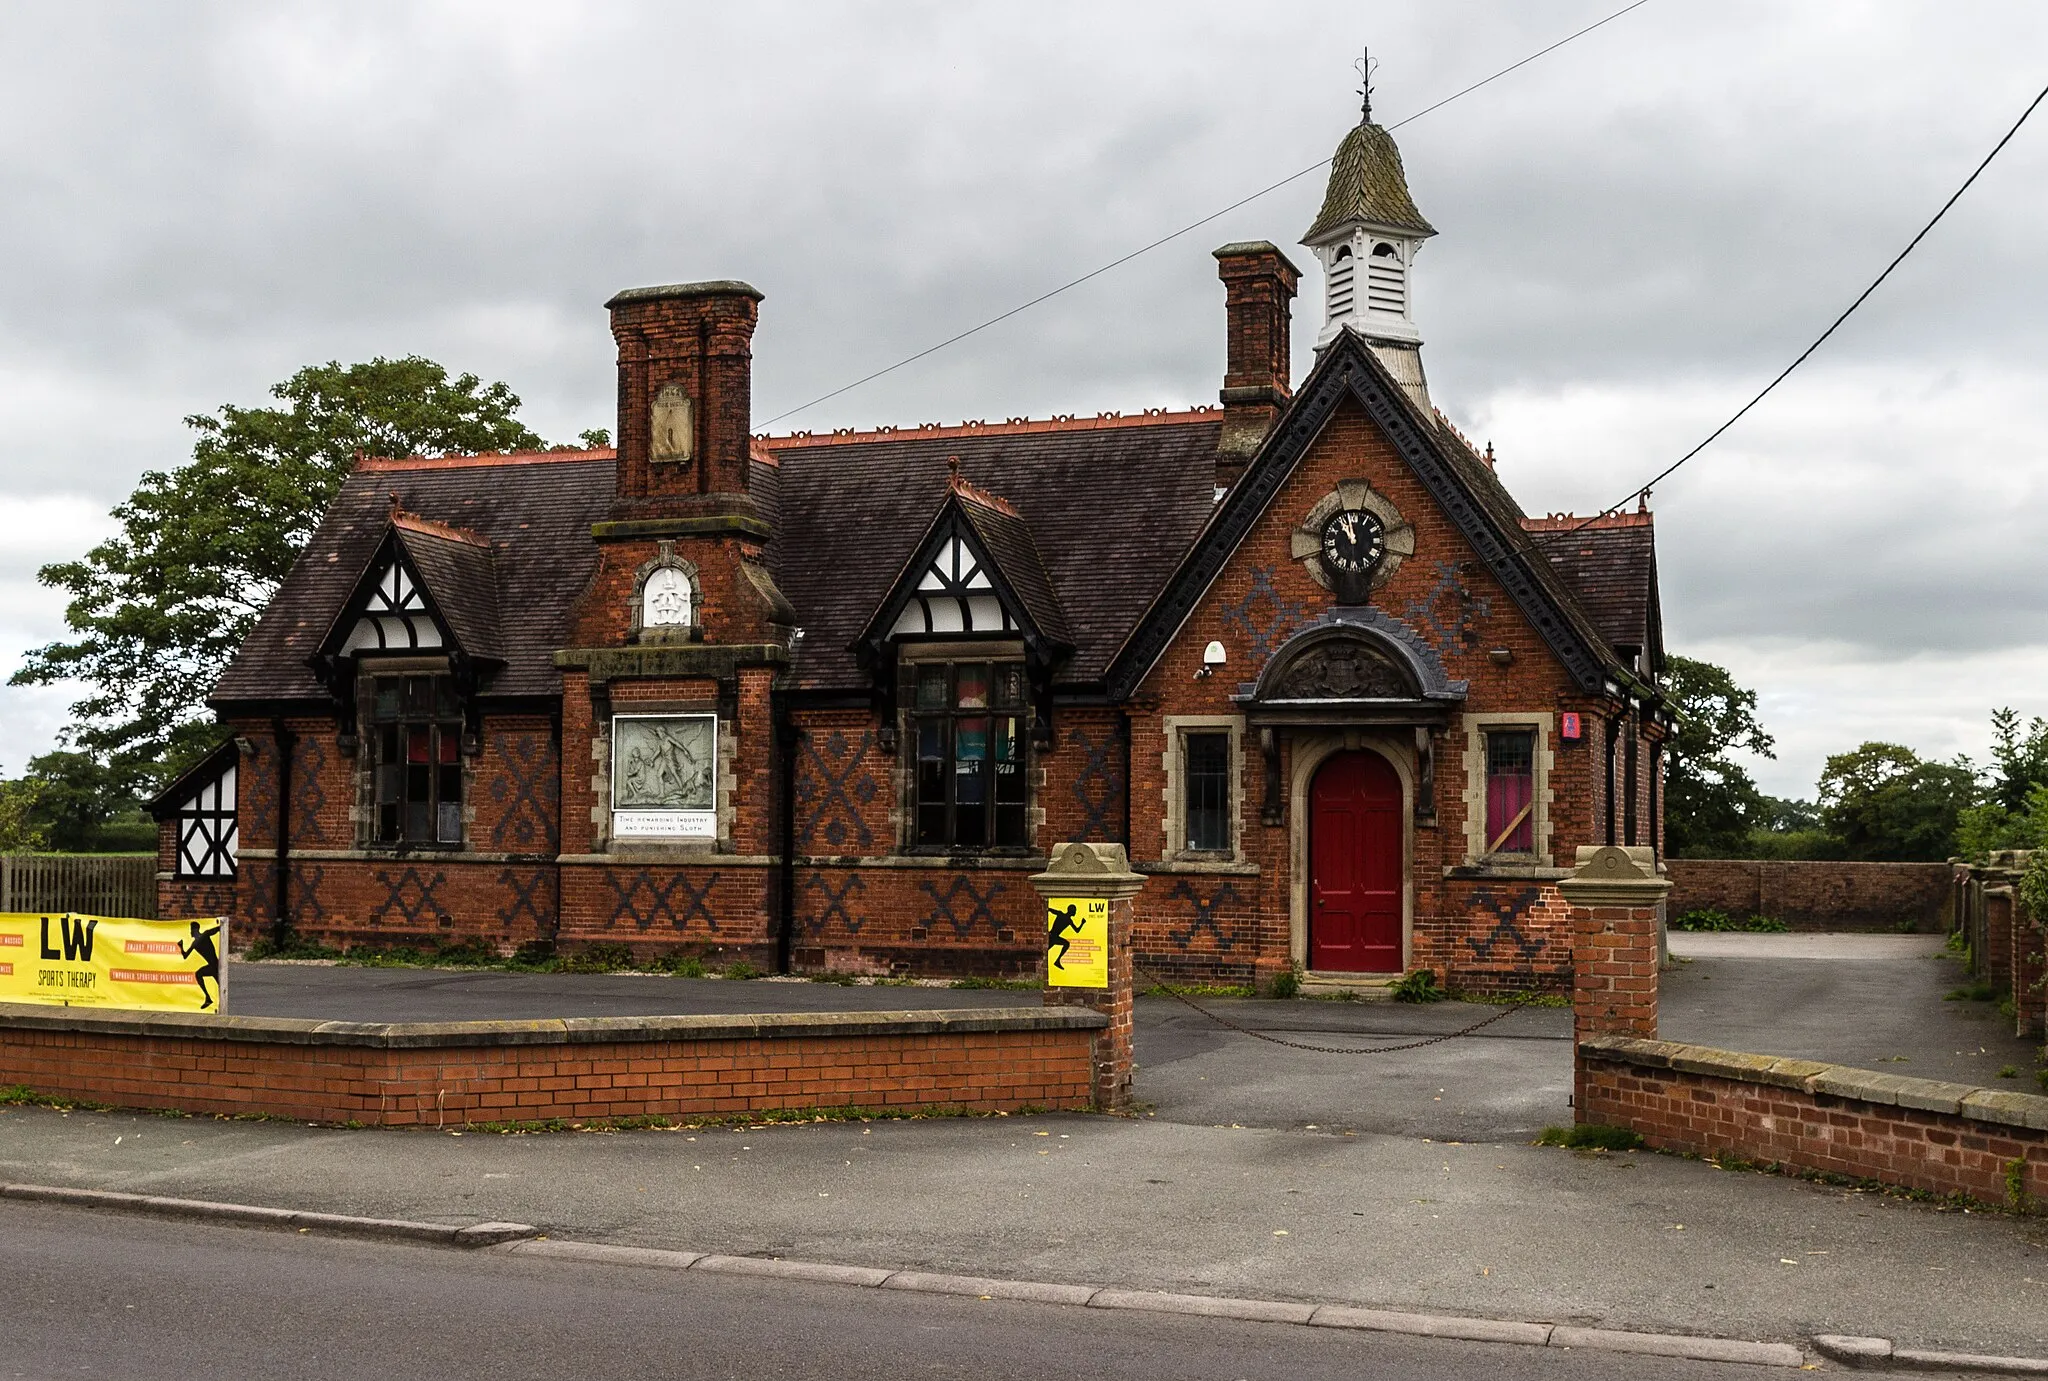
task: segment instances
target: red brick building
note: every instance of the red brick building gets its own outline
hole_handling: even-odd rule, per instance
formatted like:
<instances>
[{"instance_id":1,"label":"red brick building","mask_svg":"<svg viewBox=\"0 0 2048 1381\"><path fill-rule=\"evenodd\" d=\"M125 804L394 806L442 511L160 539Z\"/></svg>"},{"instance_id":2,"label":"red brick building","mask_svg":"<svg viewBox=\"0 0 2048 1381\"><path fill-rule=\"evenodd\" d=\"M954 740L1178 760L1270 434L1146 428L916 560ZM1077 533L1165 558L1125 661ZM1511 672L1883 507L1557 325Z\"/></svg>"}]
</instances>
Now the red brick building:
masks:
<instances>
[{"instance_id":1,"label":"red brick building","mask_svg":"<svg viewBox=\"0 0 2048 1381\"><path fill-rule=\"evenodd\" d=\"M1323 327L1314 364L1295 382L1287 331L1299 270L1263 241L1218 249L1229 344L1220 408L752 437L749 363L761 293L734 281L627 290L608 303L618 351L618 450L364 460L211 697L229 741L163 795L163 915L229 912L246 938L278 928L337 944L611 942L802 971L1009 974L1042 964L1044 922L1027 878L1061 840L1120 840L1152 881L1140 903L1139 963L1171 977L1242 981L1280 973L1389 974L1426 966L1455 986L1508 989L1565 982L1570 938L1554 885L1581 844L1658 842L1662 648L1650 515L1529 519L1429 398L1410 301L1415 253L1434 231L1412 204L1392 139L1369 123L1346 136L1308 244L1323 265Z\"/></svg>"}]
</instances>

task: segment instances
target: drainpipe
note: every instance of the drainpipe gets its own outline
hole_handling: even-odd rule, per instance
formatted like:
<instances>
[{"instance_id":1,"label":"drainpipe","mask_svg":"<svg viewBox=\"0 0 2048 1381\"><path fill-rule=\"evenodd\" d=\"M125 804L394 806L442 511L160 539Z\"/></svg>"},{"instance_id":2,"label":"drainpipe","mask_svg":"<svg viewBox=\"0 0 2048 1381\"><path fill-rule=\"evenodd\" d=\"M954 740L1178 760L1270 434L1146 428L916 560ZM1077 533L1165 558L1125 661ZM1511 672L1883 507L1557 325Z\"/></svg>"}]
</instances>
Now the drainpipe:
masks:
<instances>
[{"instance_id":1,"label":"drainpipe","mask_svg":"<svg viewBox=\"0 0 2048 1381\"><path fill-rule=\"evenodd\" d=\"M1133 731L1129 712L1119 709L1119 732L1121 740L1122 762L1122 822L1121 839L1128 856L1132 846L1132 803Z\"/></svg>"},{"instance_id":2,"label":"drainpipe","mask_svg":"<svg viewBox=\"0 0 2048 1381\"><path fill-rule=\"evenodd\" d=\"M800 734L791 717L788 706L779 695L772 698L775 744L780 758L776 778L780 819L779 916L776 950L776 971L782 975L792 972L793 950L796 833L794 819L795 757Z\"/></svg>"},{"instance_id":3,"label":"drainpipe","mask_svg":"<svg viewBox=\"0 0 2048 1381\"><path fill-rule=\"evenodd\" d=\"M279 756L278 783L277 834L274 853L275 875L274 916L272 931L272 945L280 948L286 943L291 928L288 907L293 756L296 737L282 717L273 718L272 725Z\"/></svg>"}]
</instances>

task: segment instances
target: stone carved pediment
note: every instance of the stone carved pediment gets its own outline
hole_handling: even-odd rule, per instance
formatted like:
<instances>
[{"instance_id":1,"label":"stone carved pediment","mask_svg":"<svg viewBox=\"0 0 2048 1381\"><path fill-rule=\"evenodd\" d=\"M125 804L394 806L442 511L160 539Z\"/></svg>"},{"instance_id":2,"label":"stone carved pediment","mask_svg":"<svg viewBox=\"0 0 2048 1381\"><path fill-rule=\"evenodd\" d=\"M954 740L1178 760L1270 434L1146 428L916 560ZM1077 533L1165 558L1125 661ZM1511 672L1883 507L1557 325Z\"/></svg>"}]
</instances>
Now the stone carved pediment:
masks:
<instances>
[{"instance_id":1,"label":"stone carved pediment","mask_svg":"<svg viewBox=\"0 0 2048 1381\"><path fill-rule=\"evenodd\" d=\"M1272 698L1291 700L1413 699L1420 693L1408 671L1387 654L1356 638L1335 638L1319 643L1305 651L1281 672L1268 693Z\"/></svg>"}]
</instances>

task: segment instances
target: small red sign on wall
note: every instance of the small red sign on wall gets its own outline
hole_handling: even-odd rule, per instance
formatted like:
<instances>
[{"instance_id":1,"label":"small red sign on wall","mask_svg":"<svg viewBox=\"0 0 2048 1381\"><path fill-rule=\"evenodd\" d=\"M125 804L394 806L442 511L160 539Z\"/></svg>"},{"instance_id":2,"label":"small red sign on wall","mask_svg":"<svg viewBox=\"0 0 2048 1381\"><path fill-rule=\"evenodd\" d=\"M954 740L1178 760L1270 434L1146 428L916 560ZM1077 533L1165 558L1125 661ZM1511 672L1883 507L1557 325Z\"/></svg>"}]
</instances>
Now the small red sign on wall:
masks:
<instances>
[{"instance_id":1,"label":"small red sign on wall","mask_svg":"<svg viewBox=\"0 0 2048 1381\"><path fill-rule=\"evenodd\" d=\"M1569 741L1578 741L1582 735L1580 714L1576 712L1564 712L1561 716L1561 723L1560 732L1562 739Z\"/></svg>"}]
</instances>

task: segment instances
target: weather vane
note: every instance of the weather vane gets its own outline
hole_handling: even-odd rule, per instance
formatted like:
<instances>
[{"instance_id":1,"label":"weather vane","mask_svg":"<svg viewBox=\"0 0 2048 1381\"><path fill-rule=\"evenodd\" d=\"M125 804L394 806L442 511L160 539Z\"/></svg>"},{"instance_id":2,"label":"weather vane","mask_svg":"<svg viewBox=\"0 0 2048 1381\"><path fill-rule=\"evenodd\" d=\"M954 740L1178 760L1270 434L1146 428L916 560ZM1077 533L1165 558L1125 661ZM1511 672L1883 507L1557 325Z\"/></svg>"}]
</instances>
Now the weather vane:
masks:
<instances>
[{"instance_id":1,"label":"weather vane","mask_svg":"<svg viewBox=\"0 0 2048 1381\"><path fill-rule=\"evenodd\" d=\"M1370 57L1369 48L1362 48L1360 58L1353 64L1361 79L1361 86L1358 92L1362 99L1362 123L1371 123L1371 99L1373 91L1371 78L1377 67Z\"/></svg>"}]
</instances>

